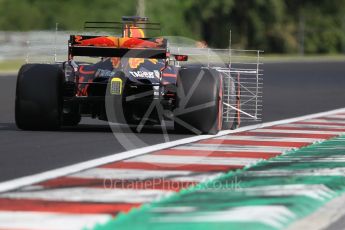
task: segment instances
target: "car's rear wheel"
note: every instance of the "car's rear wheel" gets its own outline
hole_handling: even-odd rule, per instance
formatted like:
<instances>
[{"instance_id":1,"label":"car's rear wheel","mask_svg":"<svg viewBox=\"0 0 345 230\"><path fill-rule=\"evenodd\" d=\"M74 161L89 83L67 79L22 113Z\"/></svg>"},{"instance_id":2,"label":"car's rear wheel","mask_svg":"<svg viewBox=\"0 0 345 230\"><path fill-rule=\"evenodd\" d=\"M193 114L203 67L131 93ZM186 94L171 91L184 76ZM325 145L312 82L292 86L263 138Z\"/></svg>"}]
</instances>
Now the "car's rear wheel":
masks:
<instances>
[{"instance_id":1,"label":"car's rear wheel","mask_svg":"<svg viewBox=\"0 0 345 230\"><path fill-rule=\"evenodd\" d=\"M62 125L65 126L76 126L80 123L81 119L81 115L77 113L66 113L68 114L63 114L62 119Z\"/></svg>"},{"instance_id":2,"label":"car's rear wheel","mask_svg":"<svg viewBox=\"0 0 345 230\"><path fill-rule=\"evenodd\" d=\"M24 130L45 130L58 129L61 124L62 105L63 101L62 92L64 78L62 70L57 65L41 64L27 64L22 66L18 74L16 90L15 109L15 118L17 127Z\"/></svg>"},{"instance_id":3,"label":"car's rear wheel","mask_svg":"<svg viewBox=\"0 0 345 230\"><path fill-rule=\"evenodd\" d=\"M212 134L216 134L220 130L221 126L220 122L221 118L220 94L219 94L221 85L220 74L215 70L204 68L185 68L180 70L177 79L177 107L174 112L175 118L174 122L175 130L180 133Z\"/></svg>"}]
</instances>

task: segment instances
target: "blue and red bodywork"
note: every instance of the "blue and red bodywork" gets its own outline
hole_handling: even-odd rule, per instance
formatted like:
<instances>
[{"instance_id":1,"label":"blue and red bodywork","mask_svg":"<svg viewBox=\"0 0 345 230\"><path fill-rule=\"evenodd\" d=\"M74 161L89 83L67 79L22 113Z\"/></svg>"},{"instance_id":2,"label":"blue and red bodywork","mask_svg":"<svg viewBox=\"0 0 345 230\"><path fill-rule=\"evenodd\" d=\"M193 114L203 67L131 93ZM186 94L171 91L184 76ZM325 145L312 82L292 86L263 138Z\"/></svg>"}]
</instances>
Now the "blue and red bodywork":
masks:
<instances>
[{"instance_id":1,"label":"blue and red bodywork","mask_svg":"<svg viewBox=\"0 0 345 230\"><path fill-rule=\"evenodd\" d=\"M67 71L66 78L66 84L69 89L64 105L67 107L66 111L74 111L70 107L79 107L78 109L82 115L87 115L104 120L108 120L104 106L104 99L112 79L121 76L122 88L121 93L122 98L146 92L148 95L142 98L128 102L123 102L122 107L125 111L127 117L143 117L142 111L150 105L154 99L159 100L164 108L172 111L175 106L176 88L177 74L180 67L169 64L169 53L167 49L167 41L162 38L147 38L125 37L99 36L93 36L71 35L69 43L69 61L65 64L72 67L73 71ZM78 63L74 61L74 56L102 57L98 63ZM125 121L128 123L135 122L130 118ZM152 119L158 122L158 118L153 116Z\"/></svg>"}]
</instances>

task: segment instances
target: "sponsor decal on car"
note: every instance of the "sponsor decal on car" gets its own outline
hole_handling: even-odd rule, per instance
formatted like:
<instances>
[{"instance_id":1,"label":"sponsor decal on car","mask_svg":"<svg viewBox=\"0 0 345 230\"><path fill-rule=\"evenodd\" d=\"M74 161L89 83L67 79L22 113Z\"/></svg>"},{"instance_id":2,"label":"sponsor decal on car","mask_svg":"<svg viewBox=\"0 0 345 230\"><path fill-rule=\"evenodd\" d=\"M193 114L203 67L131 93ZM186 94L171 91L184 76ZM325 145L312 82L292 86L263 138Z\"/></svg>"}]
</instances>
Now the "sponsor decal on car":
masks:
<instances>
[{"instance_id":1,"label":"sponsor decal on car","mask_svg":"<svg viewBox=\"0 0 345 230\"><path fill-rule=\"evenodd\" d=\"M160 79L160 71L156 70L154 70L154 74L157 79Z\"/></svg>"},{"instance_id":2,"label":"sponsor decal on car","mask_svg":"<svg viewBox=\"0 0 345 230\"><path fill-rule=\"evenodd\" d=\"M98 69L96 73L95 72L95 77L111 77L115 76L116 72L116 71L107 70L103 69Z\"/></svg>"},{"instance_id":3,"label":"sponsor decal on car","mask_svg":"<svg viewBox=\"0 0 345 230\"><path fill-rule=\"evenodd\" d=\"M146 71L129 71L129 72L131 75L132 76L135 78L147 78L151 79L156 77L155 76L154 72Z\"/></svg>"}]
</instances>

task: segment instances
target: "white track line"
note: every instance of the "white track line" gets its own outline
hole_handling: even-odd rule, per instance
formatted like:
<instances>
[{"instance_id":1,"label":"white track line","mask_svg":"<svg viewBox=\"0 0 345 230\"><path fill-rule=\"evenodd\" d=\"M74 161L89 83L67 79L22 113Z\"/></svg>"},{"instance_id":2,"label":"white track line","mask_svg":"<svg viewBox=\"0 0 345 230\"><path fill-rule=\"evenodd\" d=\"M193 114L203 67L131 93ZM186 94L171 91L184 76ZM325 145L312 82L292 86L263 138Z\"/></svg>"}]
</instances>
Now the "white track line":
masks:
<instances>
[{"instance_id":1,"label":"white track line","mask_svg":"<svg viewBox=\"0 0 345 230\"><path fill-rule=\"evenodd\" d=\"M213 165L230 165L228 166L236 165L240 165L244 166L250 164L256 163L258 160L258 158L244 158L230 157L232 158L226 157L219 157L197 156L181 156L159 155L143 155L145 156L141 156L127 160L124 161L127 162L135 162L157 164L159 165L160 163L165 164L163 163L174 164L190 164Z\"/></svg>"},{"instance_id":2,"label":"white track line","mask_svg":"<svg viewBox=\"0 0 345 230\"><path fill-rule=\"evenodd\" d=\"M237 133L250 130L262 128L289 123L320 117L329 116L333 114L341 113L345 113L345 108L319 113L304 116L288 119L271 122L243 127L236 130L229 130L221 131L216 135L204 135L191 137L169 142L159 144L151 146L140 148L133 150L113 154L108 156L95 159L48 171L36 174L15 179L0 183L0 192L11 190L28 185L41 182L50 179L74 173L91 168L99 166L105 164L122 160L152 152L185 144L198 141L230 134L233 133Z\"/></svg>"},{"instance_id":3,"label":"white track line","mask_svg":"<svg viewBox=\"0 0 345 230\"><path fill-rule=\"evenodd\" d=\"M128 189L112 188L105 186L105 188L89 188L85 187L48 189L47 190L43 190L17 191L0 194L0 198L25 199L36 199L50 201L84 202L112 203L120 202L131 203L146 203L151 202L166 195L170 195L172 192L163 190L147 189L140 190L136 189ZM135 184L132 185L135 187Z\"/></svg>"},{"instance_id":4,"label":"white track line","mask_svg":"<svg viewBox=\"0 0 345 230\"><path fill-rule=\"evenodd\" d=\"M343 129L344 131L345 127L344 126L332 125L328 125L326 124L322 125L306 124L282 124L284 125L280 125L276 127L288 127L299 128L303 128L308 129L308 128L325 129Z\"/></svg>"},{"instance_id":5,"label":"white track line","mask_svg":"<svg viewBox=\"0 0 345 230\"><path fill-rule=\"evenodd\" d=\"M345 126L345 118L344 121L338 120L334 120L318 119L309 119L311 120L306 120L302 122L308 123L312 123L314 122L327 124L328 123L333 123L344 124Z\"/></svg>"},{"instance_id":6,"label":"white track line","mask_svg":"<svg viewBox=\"0 0 345 230\"><path fill-rule=\"evenodd\" d=\"M345 132L339 131L325 131L307 130L292 130L280 129L276 129L262 128L264 129L252 130L248 132L268 133L282 133L293 134L321 134L334 135L338 135Z\"/></svg>"},{"instance_id":7,"label":"white track line","mask_svg":"<svg viewBox=\"0 0 345 230\"><path fill-rule=\"evenodd\" d=\"M271 153L284 152L293 149L293 147L286 147L266 146L257 146L241 145L221 144L208 144L196 143L193 143L182 146L178 146L171 149L182 150L188 150L203 151L201 150L210 151L225 151L229 152L233 151L238 152L264 152Z\"/></svg>"},{"instance_id":8,"label":"white track line","mask_svg":"<svg viewBox=\"0 0 345 230\"><path fill-rule=\"evenodd\" d=\"M335 118L340 119L338 118L342 119L345 119L345 115L330 115L326 117L329 118Z\"/></svg>"},{"instance_id":9,"label":"white track line","mask_svg":"<svg viewBox=\"0 0 345 230\"><path fill-rule=\"evenodd\" d=\"M112 215L102 214L72 214L52 213L46 212L12 211L0 211L0 229L24 229L47 230L70 230L91 228L97 223L104 223L112 219Z\"/></svg>"},{"instance_id":10,"label":"white track line","mask_svg":"<svg viewBox=\"0 0 345 230\"><path fill-rule=\"evenodd\" d=\"M263 141L282 142L302 142L302 143L306 142L311 143L324 140L325 139L307 138L300 138L296 137L296 138L285 137L281 137L261 136L251 136L243 135L245 136L233 135L226 135L228 136L224 136L215 138L215 139L224 140L234 140L253 141Z\"/></svg>"},{"instance_id":11,"label":"white track line","mask_svg":"<svg viewBox=\"0 0 345 230\"><path fill-rule=\"evenodd\" d=\"M97 168L93 168L88 170L84 171L68 176L70 178L96 179L111 180L145 180L150 179L169 180L183 182L183 181L190 182L199 182L203 181L206 177L208 178L220 175L219 173L195 173L191 171L187 171L171 170L173 171L165 170L153 170L119 169Z\"/></svg>"}]
</instances>

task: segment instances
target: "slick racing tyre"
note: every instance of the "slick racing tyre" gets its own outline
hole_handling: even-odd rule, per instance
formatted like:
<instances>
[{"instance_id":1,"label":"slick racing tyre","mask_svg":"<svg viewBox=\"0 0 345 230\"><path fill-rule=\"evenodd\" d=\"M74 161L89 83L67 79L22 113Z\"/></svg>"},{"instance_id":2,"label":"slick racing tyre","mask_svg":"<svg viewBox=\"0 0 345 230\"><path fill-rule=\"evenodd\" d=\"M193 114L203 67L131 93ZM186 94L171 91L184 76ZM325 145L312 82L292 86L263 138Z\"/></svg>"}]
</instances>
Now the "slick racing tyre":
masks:
<instances>
[{"instance_id":1,"label":"slick racing tyre","mask_svg":"<svg viewBox=\"0 0 345 230\"><path fill-rule=\"evenodd\" d=\"M220 101L220 89L221 85L220 74L215 70L204 68L199 68L194 67L190 68L184 68L180 70L177 79L177 97L176 101L177 107L174 113L174 125L176 132L181 133L210 134L216 134L220 129L221 110Z\"/></svg>"},{"instance_id":2,"label":"slick racing tyre","mask_svg":"<svg viewBox=\"0 0 345 230\"><path fill-rule=\"evenodd\" d=\"M68 114L63 114L62 119L62 125L65 126L77 126L81 120L81 115L77 113L66 113Z\"/></svg>"},{"instance_id":3,"label":"slick racing tyre","mask_svg":"<svg viewBox=\"0 0 345 230\"><path fill-rule=\"evenodd\" d=\"M41 64L26 64L19 70L16 88L15 111L15 119L17 127L24 130L51 130L58 129L61 124L61 116L63 99L62 92L64 77L62 70L57 65Z\"/></svg>"}]
</instances>

